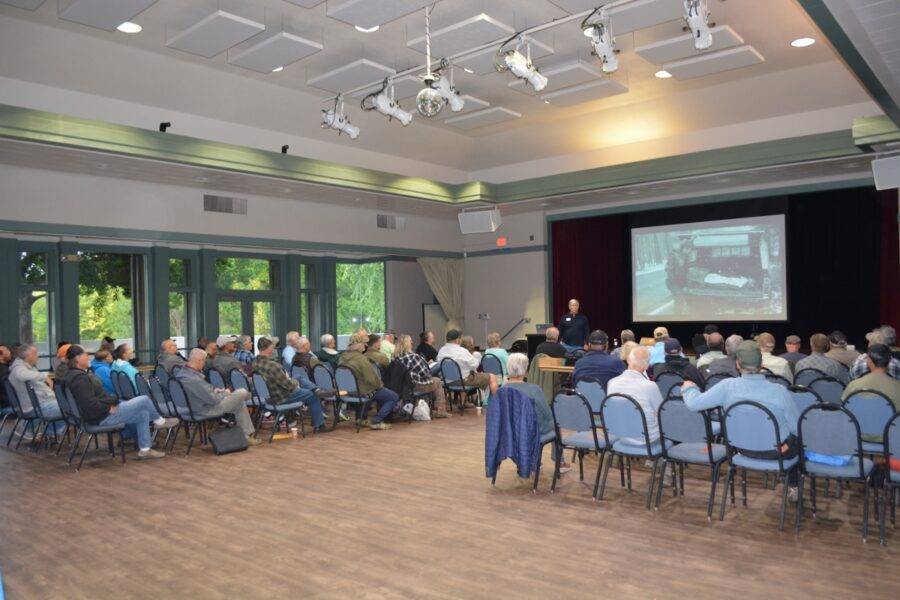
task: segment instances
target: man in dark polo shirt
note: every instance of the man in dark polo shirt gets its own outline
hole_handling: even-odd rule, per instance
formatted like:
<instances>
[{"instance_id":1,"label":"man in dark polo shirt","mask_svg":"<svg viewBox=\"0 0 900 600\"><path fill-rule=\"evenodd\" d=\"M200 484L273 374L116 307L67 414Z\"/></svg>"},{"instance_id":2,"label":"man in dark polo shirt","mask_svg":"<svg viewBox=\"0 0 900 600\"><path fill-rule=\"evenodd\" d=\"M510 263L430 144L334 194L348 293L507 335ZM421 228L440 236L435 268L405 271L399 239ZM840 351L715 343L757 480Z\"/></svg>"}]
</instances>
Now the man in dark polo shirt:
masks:
<instances>
[{"instance_id":1,"label":"man in dark polo shirt","mask_svg":"<svg viewBox=\"0 0 900 600\"><path fill-rule=\"evenodd\" d=\"M535 350L535 355L542 354L555 358L563 358L567 355L567 350L565 346L559 342L560 331L555 327L550 327L545 331L546 341L540 343Z\"/></svg>"},{"instance_id":2,"label":"man in dark polo shirt","mask_svg":"<svg viewBox=\"0 0 900 600\"><path fill-rule=\"evenodd\" d=\"M580 305L578 299L571 299L568 304L569 312L561 317L559 326L560 336L560 342L566 347L567 351L572 351L583 348L586 341L590 333L589 324L587 318L583 315L579 313Z\"/></svg>"},{"instance_id":3,"label":"man in dark polo shirt","mask_svg":"<svg viewBox=\"0 0 900 600\"><path fill-rule=\"evenodd\" d=\"M608 342L608 335L599 329L590 334L588 339L589 351L575 363L575 368L573 374L573 382L575 383L586 377L591 377L599 381L604 388L610 379L623 373L626 367L624 362L617 357L610 355L607 350Z\"/></svg>"}]
</instances>

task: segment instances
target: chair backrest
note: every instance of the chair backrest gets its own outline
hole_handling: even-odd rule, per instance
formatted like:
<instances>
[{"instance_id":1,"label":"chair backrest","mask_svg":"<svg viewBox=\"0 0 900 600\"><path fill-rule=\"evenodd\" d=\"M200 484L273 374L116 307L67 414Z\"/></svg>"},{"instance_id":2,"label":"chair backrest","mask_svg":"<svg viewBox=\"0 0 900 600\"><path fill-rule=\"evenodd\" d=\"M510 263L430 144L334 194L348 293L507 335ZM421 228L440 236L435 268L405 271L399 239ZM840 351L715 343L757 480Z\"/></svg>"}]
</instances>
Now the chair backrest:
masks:
<instances>
[{"instance_id":1,"label":"chair backrest","mask_svg":"<svg viewBox=\"0 0 900 600\"><path fill-rule=\"evenodd\" d=\"M241 389L246 390L252 393L249 381L244 373L240 369L234 368L229 372L229 381L233 390L237 390Z\"/></svg>"},{"instance_id":2,"label":"chair backrest","mask_svg":"<svg viewBox=\"0 0 900 600\"><path fill-rule=\"evenodd\" d=\"M825 376L813 380L808 387L817 393L824 403L840 405L843 392L845 387L843 383L831 377Z\"/></svg>"},{"instance_id":3,"label":"chair backrest","mask_svg":"<svg viewBox=\"0 0 900 600\"><path fill-rule=\"evenodd\" d=\"M78 424L82 424L82 417L80 412L80 408L77 403L71 391L68 386L64 386L64 392L67 400L67 404L68 408L71 412L71 414L74 419Z\"/></svg>"},{"instance_id":4,"label":"chair backrest","mask_svg":"<svg viewBox=\"0 0 900 600\"><path fill-rule=\"evenodd\" d=\"M587 399L577 391L570 390L557 394L551 403L551 408L557 432L561 430L567 430L579 432L588 431L595 427L594 423L593 412Z\"/></svg>"},{"instance_id":5,"label":"chair backrest","mask_svg":"<svg viewBox=\"0 0 900 600\"><path fill-rule=\"evenodd\" d=\"M809 388L797 385L793 385L788 388L799 412L801 412L810 406L820 404L822 400L815 391Z\"/></svg>"},{"instance_id":6,"label":"chair backrest","mask_svg":"<svg viewBox=\"0 0 900 600\"><path fill-rule=\"evenodd\" d=\"M705 382L706 386L706 390L708 390L725 379L732 378L733 376L727 373L715 373L706 378Z\"/></svg>"},{"instance_id":7,"label":"chair backrest","mask_svg":"<svg viewBox=\"0 0 900 600\"><path fill-rule=\"evenodd\" d=\"M137 391L136 390L137 395L151 396L151 392L148 381L139 373L135 376L135 380Z\"/></svg>"},{"instance_id":8,"label":"chair backrest","mask_svg":"<svg viewBox=\"0 0 900 600\"><path fill-rule=\"evenodd\" d=\"M65 384L61 381L54 381L54 394L61 413L66 422L71 425L77 425L77 421L71 408L69 405L69 401L65 391Z\"/></svg>"},{"instance_id":9,"label":"chair backrest","mask_svg":"<svg viewBox=\"0 0 900 600\"><path fill-rule=\"evenodd\" d=\"M169 397L177 413L182 417L188 416L193 419L193 414L188 396L181 382L174 377L170 377L168 386L169 392Z\"/></svg>"},{"instance_id":10,"label":"chair backrest","mask_svg":"<svg viewBox=\"0 0 900 600\"><path fill-rule=\"evenodd\" d=\"M816 379L823 377L827 377L827 374L818 369L812 368L805 368L796 372L794 379L795 386L796 385L807 387Z\"/></svg>"},{"instance_id":11,"label":"chair backrest","mask_svg":"<svg viewBox=\"0 0 900 600\"><path fill-rule=\"evenodd\" d=\"M670 397L662 402L658 411L658 421L661 437L677 443L707 443L711 435L708 425L708 419L703 413L690 410L681 397Z\"/></svg>"},{"instance_id":12,"label":"chair backrest","mask_svg":"<svg viewBox=\"0 0 900 600\"><path fill-rule=\"evenodd\" d=\"M776 419L769 409L759 403L745 400L736 403L729 406L724 415L724 432L729 451L750 451L757 452L776 451L781 447L781 433ZM779 464L781 460L779 452Z\"/></svg>"},{"instance_id":13,"label":"chair backrest","mask_svg":"<svg viewBox=\"0 0 900 600\"><path fill-rule=\"evenodd\" d=\"M164 416L176 416L178 411L174 411L170 404L170 400L160 379L154 375L149 377L148 386L150 391L149 396L155 405L159 413Z\"/></svg>"},{"instance_id":14,"label":"chair backrest","mask_svg":"<svg viewBox=\"0 0 900 600\"><path fill-rule=\"evenodd\" d=\"M290 371L289 376L290 378L300 380L301 377L304 377L308 379L308 373L304 367L297 365L292 365Z\"/></svg>"},{"instance_id":15,"label":"chair backrest","mask_svg":"<svg viewBox=\"0 0 900 600\"><path fill-rule=\"evenodd\" d=\"M486 354L482 357L481 364L481 368L482 372L495 375L501 378L504 374L502 364L499 358L492 354Z\"/></svg>"},{"instance_id":16,"label":"chair backrest","mask_svg":"<svg viewBox=\"0 0 900 600\"><path fill-rule=\"evenodd\" d=\"M628 395L615 393L607 396L601 404L600 418L608 446L612 435L618 438L643 438L647 443L648 437L648 430L645 416L641 407L635 399ZM649 442L647 449L649 454Z\"/></svg>"},{"instance_id":17,"label":"chair backrest","mask_svg":"<svg viewBox=\"0 0 900 600\"><path fill-rule=\"evenodd\" d=\"M223 389L227 388L225 381L220 372L216 368L211 368L208 372L208 381L214 388L219 389Z\"/></svg>"},{"instance_id":18,"label":"chair backrest","mask_svg":"<svg viewBox=\"0 0 900 600\"><path fill-rule=\"evenodd\" d=\"M791 382L784 377L773 373L766 373L765 377L767 381L779 384L788 389L791 387Z\"/></svg>"},{"instance_id":19,"label":"chair backrest","mask_svg":"<svg viewBox=\"0 0 900 600\"><path fill-rule=\"evenodd\" d=\"M798 425L801 462L805 467L807 451L824 455L851 457L851 463L858 465L860 478L864 478L863 461L860 427L856 419L850 411L843 407L826 404L809 406L800 416Z\"/></svg>"},{"instance_id":20,"label":"chair backrest","mask_svg":"<svg viewBox=\"0 0 900 600\"><path fill-rule=\"evenodd\" d=\"M887 396L875 390L859 390L848 396L843 405L856 419L862 435L881 437L888 422L895 413L894 405Z\"/></svg>"},{"instance_id":21,"label":"chair backrest","mask_svg":"<svg viewBox=\"0 0 900 600\"><path fill-rule=\"evenodd\" d=\"M338 390L346 392L350 397L356 397L358 393L358 385L356 377L352 370L345 366L339 366L335 371L335 381Z\"/></svg>"},{"instance_id":22,"label":"chair backrest","mask_svg":"<svg viewBox=\"0 0 900 600\"><path fill-rule=\"evenodd\" d=\"M333 390L337 388L334 378L334 372L326 363L318 363L313 369L313 380L316 386L322 389L329 390Z\"/></svg>"},{"instance_id":23,"label":"chair backrest","mask_svg":"<svg viewBox=\"0 0 900 600\"><path fill-rule=\"evenodd\" d=\"M119 380L118 376L119 372L114 370L110 369L110 377L111 383L113 387L116 398L123 398L122 391L119 384Z\"/></svg>"},{"instance_id":24,"label":"chair backrest","mask_svg":"<svg viewBox=\"0 0 900 600\"><path fill-rule=\"evenodd\" d=\"M129 375L122 371L112 371L111 374L113 383L119 397L124 400L128 400L134 398L136 394L133 381Z\"/></svg>"},{"instance_id":25,"label":"chair backrest","mask_svg":"<svg viewBox=\"0 0 900 600\"><path fill-rule=\"evenodd\" d=\"M5 379L3 383L6 394L6 397L10 404L17 418L33 418L34 416L30 410L27 416L23 410L23 409L18 395L9 379Z\"/></svg>"},{"instance_id":26,"label":"chair backrest","mask_svg":"<svg viewBox=\"0 0 900 600\"><path fill-rule=\"evenodd\" d=\"M461 370L458 364L451 358L444 358L441 362L440 367L441 377L445 387L452 383L458 382L462 380Z\"/></svg>"},{"instance_id":27,"label":"chair backrest","mask_svg":"<svg viewBox=\"0 0 900 600\"><path fill-rule=\"evenodd\" d=\"M577 392L587 399L593 413L599 414L600 410L600 406L603 400L606 396L606 392L602 384L596 379L592 377L583 377L577 383L575 387Z\"/></svg>"},{"instance_id":28,"label":"chair backrest","mask_svg":"<svg viewBox=\"0 0 900 600\"><path fill-rule=\"evenodd\" d=\"M667 398L670 389L675 386L679 386L684 382L684 378L680 374L669 371L664 371L655 378L655 382L659 389L662 398Z\"/></svg>"},{"instance_id":29,"label":"chair backrest","mask_svg":"<svg viewBox=\"0 0 900 600\"><path fill-rule=\"evenodd\" d=\"M44 418L42 410L32 383L31 381L26 381L25 384L26 389L32 409L36 417L41 420L44 420Z\"/></svg>"},{"instance_id":30,"label":"chair backrest","mask_svg":"<svg viewBox=\"0 0 900 600\"><path fill-rule=\"evenodd\" d=\"M253 385L260 402L264 404L268 403L270 396L266 382L260 373L254 373L252 377Z\"/></svg>"},{"instance_id":31,"label":"chair backrest","mask_svg":"<svg viewBox=\"0 0 900 600\"><path fill-rule=\"evenodd\" d=\"M158 363L155 368L154 373L160 383L164 386L168 386L169 374L163 366Z\"/></svg>"}]
</instances>

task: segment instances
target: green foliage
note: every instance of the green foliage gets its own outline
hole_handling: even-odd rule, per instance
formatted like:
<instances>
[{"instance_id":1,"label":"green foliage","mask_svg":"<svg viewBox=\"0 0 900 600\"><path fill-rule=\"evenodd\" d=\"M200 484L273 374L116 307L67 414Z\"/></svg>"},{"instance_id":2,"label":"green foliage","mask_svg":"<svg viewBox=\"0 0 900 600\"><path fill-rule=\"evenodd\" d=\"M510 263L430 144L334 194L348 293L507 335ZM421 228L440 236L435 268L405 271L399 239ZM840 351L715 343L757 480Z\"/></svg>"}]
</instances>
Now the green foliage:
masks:
<instances>
[{"instance_id":1,"label":"green foliage","mask_svg":"<svg viewBox=\"0 0 900 600\"><path fill-rule=\"evenodd\" d=\"M24 285L33 286L42 286L48 284L48 275L47 254L43 253L23 252L20 256L20 266L21 280Z\"/></svg>"},{"instance_id":2,"label":"green foliage","mask_svg":"<svg viewBox=\"0 0 900 600\"><path fill-rule=\"evenodd\" d=\"M169 288L177 288L186 287L188 284L187 259L169 259Z\"/></svg>"},{"instance_id":3,"label":"green foliage","mask_svg":"<svg viewBox=\"0 0 900 600\"><path fill-rule=\"evenodd\" d=\"M274 289L272 262L264 259L238 258L220 258L216 260L216 280L217 288L221 290L267 290Z\"/></svg>"},{"instance_id":4,"label":"green foliage","mask_svg":"<svg viewBox=\"0 0 900 600\"><path fill-rule=\"evenodd\" d=\"M84 260L79 263L79 325L80 337L82 341L99 339L106 335L116 338L134 338L133 305L131 294L131 255L125 254L93 253L84 255Z\"/></svg>"},{"instance_id":5,"label":"green foliage","mask_svg":"<svg viewBox=\"0 0 900 600\"><path fill-rule=\"evenodd\" d=\"M229 334L243 334L243 330L241 310L241 301L236 301L220 300L218 304L219 320L219 332Z\"/></svg>"},{"instance_id":6,"label":"green foliage","mask_svg":"<svg viewBox=\"0 0 900 600\"><path fill-rule=\"evenodd\" d=\"M342 263L336 264L337 312L337 334L351 334L363 325L368 331L383 331L386 323L385 310L385 295L384 262L358 264Z\"/></svg>"}]
</instances>

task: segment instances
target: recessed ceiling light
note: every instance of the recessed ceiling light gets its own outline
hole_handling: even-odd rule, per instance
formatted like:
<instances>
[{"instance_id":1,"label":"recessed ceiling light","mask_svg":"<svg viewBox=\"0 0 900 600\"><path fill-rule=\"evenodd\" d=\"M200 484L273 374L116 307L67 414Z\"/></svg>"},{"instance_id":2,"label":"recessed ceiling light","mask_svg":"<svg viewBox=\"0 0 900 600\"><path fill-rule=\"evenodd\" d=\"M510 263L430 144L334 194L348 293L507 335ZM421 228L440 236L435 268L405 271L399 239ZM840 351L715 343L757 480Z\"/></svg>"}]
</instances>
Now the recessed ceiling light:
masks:
<instances>
[{"instance_id":1,"label":"recessed ceiling light","mask_svg":"<svg viewBox=\"0 0 900 600\"><path fill-rule=\"evenodd\" d=\"M544 100L544 103L549 105L551 102L548 100Z\"/></svg>"},{"instance_id":2,"label":"recessed ceiling light","mask_svg":"<svg viewBox=\"0 0 900 600\"><path fill-rule=\"evenodd\" d=\"M466 73L473 74L474 74L474 71L472 69L465 67L463 69Z\"/></svg>"},{"instance_id":3,"label":"recessed ceiling light","mask_svg":"<svg viewBox=\"0 0 900 600\"><path fill-rule=\"evenodd\" d=\"M796 48L803 48L808 47L816 43L816 39L809 37L804 37L793 40L790 45Z\"/></svg>"},{"instance_id":4,"label":"recessed ceiling light","mask_svg":"<svg viewBox=\"0 0 900 600\"><path fill-rule=\"evenodd\" d=\"M274 73L275 73L283 71L284 67L285 66L278 66L271 71Z\"/></svg>"},{"instance_id":5,"label":"recessed ceiling light","mask_svg":"<svg viewBox=\"0 0 900 600\"><path fill-rule=\"evenodd\" d=\"M126 21L117 26L117 30L124 33L130 33L128 34L138 33L142 31L142 26L136 23Z\"/></svg>"},{"instance_id":6,"label":"recessed ceiling light","mask_svg":"<svg viewBox=\"0 0 900 600\"><path fill-rule=\"evenodd\" d=\"M380 27L379 25L376 25L372 27L367 28L356 25L355 28L358 31L364 33L372 33L378 31Z\"/></svg>"},{"instance_id":7,"label":"recessed ceiling light","mask_svg":"<svg viewBox=\"0 0 900 600\"><path fill-rule=\"evenodd\" d=\"M665 70L660 70L655 73L655 77L662 79L672 78L672 74Z\"/></svg>"}]
</instances>

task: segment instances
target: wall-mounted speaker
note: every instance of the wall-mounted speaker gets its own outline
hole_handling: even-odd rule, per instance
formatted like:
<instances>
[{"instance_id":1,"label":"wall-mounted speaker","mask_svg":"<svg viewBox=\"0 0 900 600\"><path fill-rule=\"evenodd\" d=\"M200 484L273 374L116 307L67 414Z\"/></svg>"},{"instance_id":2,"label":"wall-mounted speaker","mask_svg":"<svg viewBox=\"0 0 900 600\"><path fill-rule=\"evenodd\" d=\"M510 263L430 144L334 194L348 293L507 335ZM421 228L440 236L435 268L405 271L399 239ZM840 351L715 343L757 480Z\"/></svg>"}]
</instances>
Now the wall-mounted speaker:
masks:
<instances>
[{"instance_id":1,"label":"wall-mounted speaker","mask_svg":"<svg viewBox=\"0 0 900 600\"><path fill-rule=\"evenodd\" d=\"M460 212L458 216L460 228L462 234L486 233L491 233L496 231L500 227L502 223L499 209L465 211Z\"/></svg>"},{"instance_id":2,"label":"wall-mounted speaker","mask_svg":"<svg viewBox=\"0 0 900 600\"><path fill-rule=\"evenodd\" d=\"M876 189L881 190L900 188L900 156L893 156L874 160L871 162L874 177Z\"/></svg>"}]
</instances>

